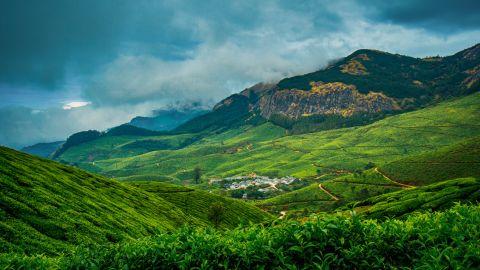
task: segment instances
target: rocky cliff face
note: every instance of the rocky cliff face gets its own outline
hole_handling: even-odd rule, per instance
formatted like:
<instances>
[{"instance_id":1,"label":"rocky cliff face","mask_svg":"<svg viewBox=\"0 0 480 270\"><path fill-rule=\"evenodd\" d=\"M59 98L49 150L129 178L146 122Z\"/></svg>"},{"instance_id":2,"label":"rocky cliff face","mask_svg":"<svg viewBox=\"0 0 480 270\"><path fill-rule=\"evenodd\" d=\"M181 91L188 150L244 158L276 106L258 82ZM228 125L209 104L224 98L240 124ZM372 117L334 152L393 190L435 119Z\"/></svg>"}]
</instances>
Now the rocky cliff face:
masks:
<instances>
[{"instance_id":1,"label":"rocky cliff face","mask_svg":"<svg viewBox=\"0 0 480 270\"><path fill-rule=\"evenodd\" d=\"M314 114L329 115L341 115L347 117L357 113L379 113L379 112L400 110L400 107L395 99L388 97L381 93L371 92L367 94L359 93L354 85L348 85L340 82L328 83L315 82L310 84L312 87L310 91L300 90L295 89L291 90L284 90L276 91L272 94L263 96L258 102L257 107L260 111L262 116L268 119L274 114L282 114L291 118L296 119L300 117Z\"/></svg>"}]
</instances>

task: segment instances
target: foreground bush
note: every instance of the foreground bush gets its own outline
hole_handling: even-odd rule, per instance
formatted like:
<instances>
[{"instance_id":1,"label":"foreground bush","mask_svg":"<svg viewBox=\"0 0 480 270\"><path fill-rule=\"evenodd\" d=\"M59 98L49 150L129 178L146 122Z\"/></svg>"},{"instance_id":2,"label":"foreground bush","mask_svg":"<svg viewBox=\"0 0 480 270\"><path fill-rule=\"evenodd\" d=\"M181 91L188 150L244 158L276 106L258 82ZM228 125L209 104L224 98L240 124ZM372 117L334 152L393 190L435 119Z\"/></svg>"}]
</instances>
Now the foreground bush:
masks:
<instances>
[{"instance_id":1,"label":"foreground bush","mask_svg":"<svg viewBox=\"0 0 480 270\"><path fill-rule=\"evenodd\" d=\"M185 228L172 233L116 245L77 249L74 254L53 260L39 257L29 258L14 257L15 268L22 264L44 267L56 267L64 269L188 269L197 267L203 269L275 269L298 269L309 268L332 269L376 269L412 267L426 269L472 269L480 267L480 206L457 205L449 210L437 213L415 214L403 220L388 220L380 222L373 220L363 220L359 217L325 216L313 217L302 223L291 221L286 221L270 227L257 226L224 232L208 229L198 230ZM3 264L7 263L8 256L0 259Z\"/></svg>"}]
</instances>

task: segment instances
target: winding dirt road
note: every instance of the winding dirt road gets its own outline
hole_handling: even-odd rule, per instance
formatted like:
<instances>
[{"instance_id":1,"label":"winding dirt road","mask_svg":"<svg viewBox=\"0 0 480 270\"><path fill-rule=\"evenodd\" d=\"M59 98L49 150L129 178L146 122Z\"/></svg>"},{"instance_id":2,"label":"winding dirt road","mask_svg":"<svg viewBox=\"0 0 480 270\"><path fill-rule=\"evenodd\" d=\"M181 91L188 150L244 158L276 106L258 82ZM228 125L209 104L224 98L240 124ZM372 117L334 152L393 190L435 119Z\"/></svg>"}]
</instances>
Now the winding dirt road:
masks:
<instances>
[{"instance_id":1,"label":"winding dirt road","mask_svg":"<svg viewBox=\"0 0 480 270\"><path fill-rule=\"evenodd\" d=\"M324 192L330 196L333 200L337 201L340 199L334 195L324 188L323 188L322 184L318 184L320 185L318 187Z\"/></svg>"},{"instance_id":2,"label":"winding dirt road","mask_svg":"<svg viewBox=\"0 0 480 270\"><path fill-rule=\"evenodd\" d=\"M393 180L389 177L384 174L378 170L378 167L375 167L374 171L380 174L387 179L392 182L403 187L410 188L416 187L415 186L404 184Z\"/></svg>"}]
</instances>

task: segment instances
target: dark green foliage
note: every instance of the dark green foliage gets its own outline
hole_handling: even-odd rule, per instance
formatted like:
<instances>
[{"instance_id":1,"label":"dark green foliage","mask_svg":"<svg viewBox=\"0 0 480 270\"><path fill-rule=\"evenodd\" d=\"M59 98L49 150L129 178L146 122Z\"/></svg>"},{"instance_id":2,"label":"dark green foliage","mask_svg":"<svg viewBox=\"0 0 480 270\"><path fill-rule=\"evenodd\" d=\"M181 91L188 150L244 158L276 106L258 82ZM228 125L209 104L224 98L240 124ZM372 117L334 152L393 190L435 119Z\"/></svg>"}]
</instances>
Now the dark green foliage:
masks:
<instances>
[{"instance_id":1,"label":"dark green foliage","mask_svg":"<svg viewBox=\"0 0 480 270\"><path fill-rule=\"evenodd\" d=\"M199 184L200 183L201 175L201 169L199 167L195 167L193 171L193 179L195 184Z\"/></svg>"},{"instance_id":2,"label":"dark green foliage","mask_svg":"<svg viewBox=\"0 0 480 270\"><path fill-rule=\"evenodd\" d=\"M225 212L225 208L223 204L217 202L211 205L209 210L208 215L209 220L213 223L215 227L218 227L223 220L224 218Z\"/></svg>"},{"instance_id":3,"label":"dark green foliage","mask_svg":"<svg viewBox=\"0 0 480 270\"><path fill-rule=\"evenodd\" d=\"M367 170L377 167L376 166L373 162L368 162L367 165L365 165L364 169Z\"/></svg>"},{"instance_id":4,"label":"dark green foliage","mask_svg":"<svg viewBox=\"0 0 480 270\"><path fill-rule=\"evenodd\" d=\"M166 132L154 131L136 127L128 124L124 124L113 128L104 133L95 130L91 130L79 132L74 134L69 137L66 141L58 150L53 153L52 158L55 159L59 157L66 151L71 148L75 146L102 138L108 136L114 137L115 136L157 136L167 134Z\"/></svg>"},{"instance_id":5,"label":"dark green foliage","mask_svg":"<svg viewBox=\"0 0 480 270\"><path fill-rule=\"evenodd\" d=\"M24 258L14 255L0 256L0 265L6 266L10 265L27 267L41 264L60 269L191 269L195 268L208 269L394 269L402 268L435 269L477 269L480 265L480 206L468 206L458 205L448 211L413 215L404 220L388 220L381 222L370 220L363 220L359 217L327 216L312 217L305 222L285 221L277 225L269 227L256 226L224 232L211 229L201 230L187 228L179 230L171 234L161 234L155 237L132 242L93 248L78 248L74 254L51 260L42 257Z\"/></svg>"},{"instance_id":6,"label":"dark green foliage","mask_svg":"<svg viewBox=\"0 0 480 270\"><path fill-rule=\"evenodd\" d=\"M87 130L89 131L84 131L76 133L68 137L65 143L57 150L53 153L52 158L54 159L58 157L63 154L66 150L74 146L87 142L92 141L101 137L102 133L96 130Z\"/></svg>"},{"instance_id":7,"label":"dark green foliage","mask_svg":"<svg viewBox=\"0 0 480 270\"><path fill-rule=\"evenodd\" d=\"M138 127L128 124L124 124L110 129L105 133L105 135L110 136L121 136L125 135L134 136L155 136L159 135L166 134L166 132L155 131L142 128Z\"/></svg>"},{"instance_id":8,"label":"dark green foliage","mask_svg":"<svg viewBox=\"0 0 480 270\"><path fill-rule=\"evenodd\" d=\"M154 112L154 116L150 117L141 117L141 116L133 118L129 123L131 125L150 130L161 131L166 131L171 130L175 128L181 124L195 117L203 114L208 112L204 110L199 108L186 108L178 110L176 109L159 110ZM200 104L191 104L195 106Z\"/></svg>"},{"instance_id":9,"label":"dark green foliage","mask_svg":"<svg viewBox=\"0 0 480 270\"><path fill-rule=\"evenodd\" d=\"M381 167L381 171L396 181L416 185L424 185L444 180L463 177L475 177L480 178L480 137L476 137L441 149L412 156L389 163Z\"/></svg>"}]
</instances>

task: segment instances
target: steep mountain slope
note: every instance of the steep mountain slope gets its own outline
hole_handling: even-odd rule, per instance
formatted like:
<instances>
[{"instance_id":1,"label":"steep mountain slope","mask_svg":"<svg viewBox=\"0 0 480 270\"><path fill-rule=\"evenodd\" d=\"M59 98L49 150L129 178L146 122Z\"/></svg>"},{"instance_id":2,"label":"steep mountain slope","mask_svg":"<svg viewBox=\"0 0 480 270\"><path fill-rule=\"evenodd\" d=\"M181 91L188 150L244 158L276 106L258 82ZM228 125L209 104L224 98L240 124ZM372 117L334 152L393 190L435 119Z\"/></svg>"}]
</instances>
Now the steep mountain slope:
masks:
<instances>
[{"instance_id":1,"label":"steep mountain slope","mask_svg":"<svg viewBox=\"0 0 480 270\"><path fill-rule=\"evenodd\" d=\"M113 242L149 235L159 230L170 230L186 224L204 226L212 224L204 215L197 215L199 211L186 211L174 203L175 194L170 194L164 199L162 194L155 194L143 191L138 188L51 161L38 158L0 146L0 252L43 253L51 254L65 251L73 245L83 244ZM197 198L188 201L207 212L212 202L223 203L226 212L232 211L221 224L222 227L234 227L242 220L247 223L264 221L269 218L267 214L250 205L202 192L202 199L209 202L202 204ZM243 208L243 213L237 210Z\"/></svg>"},{"instance_id":2,"label":"steep mountain slope","mask_svg":"<svg viewBox=\"0 0 480 270\"><path fill-rule=\"evenodd\" d=\"M39 143L29 146L22 148L21 151L24 152L41 157L47 158L48 157L52 155L65 141L55 141L57 142L43 143Z\"/></svg>"},{"instance_id":3,"label":"steep mountain slope","mask_svg":"<svg viewBox=\"0 0 480 270\"><path fill-rule=\"evenodd\" d=\"M175 181L191 180L193 167L199 166L202 170L205 179L210 178L247 174L254 172L260 175L275 175L284 176L291 175L302 178L320 175L342 173L362 169L371 161L379 166L407 156L433 150L480 135L480 126L476 123L480 117L480 94L476 93L465 97L441 103L433 107L389 117L366 126L323 131L300 135L285 136L285 130L270 123L259 125L233 128L217 134L213 133L192 144L177 150L159 150L137 155L124 152L125 156L105 159L100 158L88 161L82 161L89 153L93 153L97 148L95 140L87 147L78 146L76 150L82 148L82 155L78 156L68 150L61 158L69 162L77 162L79 166L110 175L125 177L135 176L140 179L144 176L149 178L166 176ZM192 136L187 134L181 135L166 135L163 139L176 139L180 136ZM124 137L110 137L119 139Z\"/></svg>"},{"instance_id":4,"label":"steep mountain slope","mask_svg":"<svg viewBox=\"0 0 480 270\"><path fill-rule=\"evenodd\" d=\"M423 185L444 180L463 177L475 177L480 179L480 137L474 137L474 138L433 151L412 156L389 163L381 167L379 171L398 182L414 185Z\"/></svg>"},{"instance_id":5,"label":"steep mountain slope","mask_svg":"<svg viewBox=\"0 0 480 270\"><path fill-rule=\"evenodd\" d=\"M92 141L101 137L102 133L98 131L94 130L87 130L89 131L84 131L73 134L68 137L65 143L60 146L52 155L53 159L57 158L61 155L67 150L71 147L82 144L86 142Z\"/></svg>"},{"instance_id":6,"label":"steep mountain slope","mask_svg":"<svg viewBox=\"0 0 480 270\"><path fill-rule=\"evenodd\" d=\"M208 129L212 130L219 129L227 129L235 125L244 124L252 116L250 112L250 100L249 98L239 94L234 94L216 105L211 112L202 115L184 123L174 130L177 132L199 132Z\"/></svg>"}]
</instances>

